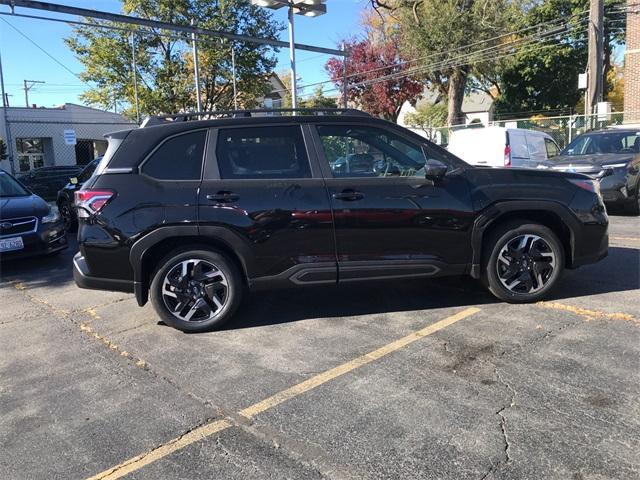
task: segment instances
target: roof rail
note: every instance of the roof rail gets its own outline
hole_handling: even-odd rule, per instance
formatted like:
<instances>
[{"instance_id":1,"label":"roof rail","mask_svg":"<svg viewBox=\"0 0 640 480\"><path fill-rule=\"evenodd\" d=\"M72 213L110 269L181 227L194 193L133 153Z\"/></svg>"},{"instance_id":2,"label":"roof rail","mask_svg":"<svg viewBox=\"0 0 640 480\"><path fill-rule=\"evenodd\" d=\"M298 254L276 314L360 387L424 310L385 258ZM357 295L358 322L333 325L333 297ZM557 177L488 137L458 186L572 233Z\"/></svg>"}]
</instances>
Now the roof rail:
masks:
<instances>
[{"instance_id":1,"label":"roof rail","mask_svg":"<svg viewBox=\"0 0 640 480\"><path fill-rule=\"evenodd\" d=\"M357 109L327 108L285 108L281 109L258 109L236 110L228 110L197 112L193 112L146 117L139 128L175 122L216 119L223 118L238 118L258 116L280 116L284 114L299 115L345 115L362 116L371 117L368 113Z\"/></svg>"}]
</instances>

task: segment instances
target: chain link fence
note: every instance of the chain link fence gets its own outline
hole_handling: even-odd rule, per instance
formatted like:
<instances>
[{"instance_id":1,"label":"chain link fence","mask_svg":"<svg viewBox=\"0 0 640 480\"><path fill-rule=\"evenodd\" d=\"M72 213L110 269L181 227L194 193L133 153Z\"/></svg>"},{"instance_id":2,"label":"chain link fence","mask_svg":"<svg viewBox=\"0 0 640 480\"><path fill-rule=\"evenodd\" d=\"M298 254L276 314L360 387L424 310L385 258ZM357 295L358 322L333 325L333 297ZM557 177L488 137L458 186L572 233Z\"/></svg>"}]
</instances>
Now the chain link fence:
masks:
<instances>
[{"instance_id":1,"label":"chain link fence","mask_svg":"<svg viewBox=\"0 0 640 480\"><path fill-rule=\"evenodd\" d=\"M497 126L509 128L518 128L542 131L550 135L556 142L561 149L566 147L576 136L587 131L622 125L624 121L625 112L613 112L609 114L575 115L548 117L537 116L521 119L499 120L491 122L488 126ZM474 128L485 128L484 124L477 123L462 125L457 125L450 128L446 127L433 128L429 133L429 137L439 144L444 146L448 144L450 132L461 129ZM637 114L632 117L638 118Z\"/></svg>"}]
</instances>

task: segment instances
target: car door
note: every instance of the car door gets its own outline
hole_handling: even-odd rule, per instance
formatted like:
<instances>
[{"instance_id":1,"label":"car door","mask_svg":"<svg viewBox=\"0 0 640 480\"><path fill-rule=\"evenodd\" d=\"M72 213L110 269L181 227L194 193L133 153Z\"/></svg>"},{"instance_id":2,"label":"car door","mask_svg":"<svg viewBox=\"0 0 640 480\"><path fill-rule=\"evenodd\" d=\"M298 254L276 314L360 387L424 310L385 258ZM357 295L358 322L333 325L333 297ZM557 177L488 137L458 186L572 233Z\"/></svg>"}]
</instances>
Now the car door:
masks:
<instances>
[{"instance_id":1,"label":"car door","mask_svg":"<svg viewBox=\"0 0 640 480\"><path fill-rule=\"evenodd\" d=\"M309 154L301 125L267 125L222 127L211 130L204 176L199 195L199 218L201 235L224 242L241 256L252 286L280 280L286 283L335 283L337 276L332 216L326 187L314 156Z\"/></svg>"},{"instance_id":2,"label":"car door","mask_svg":"<svg viewBox=\"0 0 640 480\"><path fill-rule=\"evenodd\" d=\"M434 275L444 269L454 272L462 272L466 263L471 259L470 234L473 215L467 182L463 175L457 174L455 162L462 162L438 148L405 136L400 129L362 124L332 122L315 126L313 132L320 165L325 176L334 216L339 277L340 282L360 279ZM435 183L424 177L425 151L429 158L449 163L451 173Z\"/></svg>"}]
</instances>

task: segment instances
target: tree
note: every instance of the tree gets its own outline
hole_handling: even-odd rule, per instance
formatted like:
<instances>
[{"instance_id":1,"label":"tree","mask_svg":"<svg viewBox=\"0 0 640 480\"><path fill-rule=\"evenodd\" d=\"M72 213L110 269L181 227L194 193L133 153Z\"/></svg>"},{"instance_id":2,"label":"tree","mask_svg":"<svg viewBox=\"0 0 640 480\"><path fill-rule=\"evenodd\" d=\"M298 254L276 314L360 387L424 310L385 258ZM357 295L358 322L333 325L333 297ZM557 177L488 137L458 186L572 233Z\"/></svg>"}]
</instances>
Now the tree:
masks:
<instances>
[{"instance_id":1,"label":"tree","mask_svg":"<svg viewBox=\"0 0 640 480\"><path fill-rule=\"evenodd\" d=\"M413 100L423 91L423 85L408 73L408 67L402 60L397 39L386 37L375 39L370 35L365 40L359 41L354 39L344 42L346 49L350 54L346 62L346 70L348 93L348 100L354 103L359 107L375 116L379 116L392 121L396 120L404 101ZM328 61L325 68L339 91L343 90L343 60L335 57Z\"/></svg>"},{"instance_id":2,"label":"tree","mask_svg":"<svg viewBox=\"0 0 640 480\"><path fill-rule=\"evenodd\" d=\"M189 36L171 32L155 32L137 33L135 37L139 106L143 114L171 113L196 109L193 64ZM79 26L66 42L84 66L81 78L92 86L80 96L87 104L108 108L118 102L124 106L124 113L131 117L135 116L132 59L131 34L126 31L105 29L94 26ZM231 71L231 47L235 47L236 77L240 104L246 107L253 106L257 98L265 94L269 88L266 79L277 63L270 46L243 45L218 38L199 36L198 47L203 108L208 110L233 108L233 93ZM186 26L194 18L198 26L206 29L231 32L257 37L276 38L282 27L267 10L252 6L247 0L121 0L123 13ZM105 23L87 19L91 23L98 25Z\"/></svg>"},{"instance_id":3,"label":"tree","mask_svg":"<svg viewBox=\"0 0 640 480\"><path fill-rule=\"evenodd\" d=\"M7 146L4 140L2 139L0 139L0 161L8 158L7 151Z\"/></svg>"},{"instance_id":4,"label":"tree","mask_svg":"<svg viewBox=\"0 0 640 480\"><path fill-rule=\"evenodd\" d=\"M416 73L448 99L448 111L447 122L449 126L463 123L462 104L469 79L478 65L486 65L487 55L476 55L473 50L484 49L499 45L506 40L499 37L500 32L507 32L514 16L520 12L516 2L505 0L482 1L478 0L371 0L372 5L384 16L388 16L401 27L402 50L406 58L416 59L411 63Z\"/></svg>"},{"instance_id":5,"label":"tree","mask_svg":"<svg viewBox=\"0 0 640 480\"><path fill-rule=\"evenodd\" d=\"M324 91L322 85L318 85L314 91L313 96L301 100L300 103L303 108L338 108L336 98L328 97L324 96Z\"/></svg>"},{"instance_id":6,"label":"tree","mask_svg":"<svg viewBox=\"0 0 640 480\"><path fill-rule=\"evenodd\" d=\"M435 128L443 126L447 119L447 105L444 103L437 103L433 104L428 104L419 106L414 113L410 113L405 116L405 123L410 126L421 129L426 133L427 137L431 140L435 140Z\"/></svg>"},{"instance_id":7,"label":"tree","mask_svg":"<svg viewBox=\"0 0 640 480\"><path fill-rule=\"evenodd\" d=\"M584 95L578 88L578 75L586 70L588 50L585 20L589 6L589 0L547 0L535 4L522 18L515 28L522 28L546 24L563 19L570 25L564 34L541 41L527 44L519 48L516 54L510 57L502 64L499 72L500 94L496 103L496 113L512 113L516 116L532 111L555 111L559 113L575 110ZM614 45L624 41L623 28L620 24L607 21L605 25L605 79L605 95L612 87L610 72L612 67L611 62L611 52ZM619 1L607 0L605 6L607 12ZM607 14L608 20L613 19Z\"/></svg>"}]
</instances>

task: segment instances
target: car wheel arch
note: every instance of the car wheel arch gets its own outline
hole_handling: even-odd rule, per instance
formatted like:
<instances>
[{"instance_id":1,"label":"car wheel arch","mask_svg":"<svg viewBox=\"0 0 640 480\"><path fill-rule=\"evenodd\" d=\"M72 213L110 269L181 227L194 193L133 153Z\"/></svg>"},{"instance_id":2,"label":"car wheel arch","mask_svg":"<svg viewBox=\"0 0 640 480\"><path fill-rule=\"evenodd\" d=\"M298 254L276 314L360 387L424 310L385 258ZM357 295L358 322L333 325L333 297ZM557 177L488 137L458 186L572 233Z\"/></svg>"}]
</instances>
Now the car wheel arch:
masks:
<instances>
[{"instance_id":1,"label":"car wheel arch","mask_svg":"<svg viewBox=\"0 0 640 480\"><path fill-rule=\"evenodd\" d=\"M472 237L472 262L470 274L473 278L480 278L486 239L490 238L491 233L506 223L517 221L538 223L551 229L559 238L564 249L566 267L571 267L574 258L575 244L574 231L570 226L577 222L564 207L554 202L508 202L494 205L481 214L474 223Z\"/></svg>"},{"instance_id":2,"label":"car wheel arch","mask_svg":"<svg viewBox=\"0 0 640 480\"><path fill-rule=\"evenodd\" d=\"M156 268L158 262L173 250L187 246L197 249L208 249L218 251L234 262L242 274L243 280L246 284L250 274L252 264L250 250L246 248L236 248L244 243L240 237L227 229L220 227L212 227L204 234L195 226L166 226L153 231L135 242L131 248L129 258L134 274L134 291L139 305L144 305L148 299L148 293L152 275Z\"/></svg>"}]
</instances>

